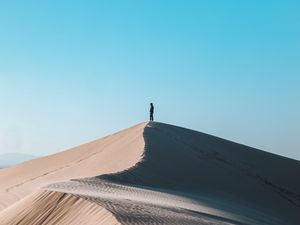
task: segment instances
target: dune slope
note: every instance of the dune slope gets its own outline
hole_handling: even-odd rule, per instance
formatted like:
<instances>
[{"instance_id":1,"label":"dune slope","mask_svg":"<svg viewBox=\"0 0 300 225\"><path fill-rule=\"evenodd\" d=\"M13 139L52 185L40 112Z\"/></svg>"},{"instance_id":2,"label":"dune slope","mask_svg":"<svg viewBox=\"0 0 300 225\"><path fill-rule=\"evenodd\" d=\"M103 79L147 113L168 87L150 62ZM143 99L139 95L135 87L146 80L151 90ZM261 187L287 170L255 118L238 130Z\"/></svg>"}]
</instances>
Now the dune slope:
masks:
<instances>
[{"instance_id":1,"label":"dune slope","mask_svg":"<svg viewBox=\"0 0 300 225\"><path fill-rule=\"evenodd\" d=\"M111 213L100 206L84 199L70 194L46 191L42 191L29 195L16 204L0 212L0 224L11 225L43 225L64 225L68 224L77 225L94 225L96 221L100 225L115 225L120 224Z\"/></svg>"},{"instance_id":2,"label":"dune slope","mask_svg":"<svg viewBox=\"0 0 300 225\"><path fill-rule=\"evenodd\" d=\"M121 171L130 167L140 160L144 149L143 130L147 123L142 123L133 127L94 141L56 154L32 160L13 167L0 170L0 211L30 194L38 190L45 185L61 181L66 181L72 178L80 178Z\"/></svg>"},{"instance_id":3,"label":"dune slope","mask_svg":"<svg viewBox=\"0 0 300 225\"><path fill-rule=\"evenodd\" d=\"M66 152L59 153L60 164L45 174L35 172L33 177L30 172L34 166L25 164L20 166L27 169L26 176L21 173L22 177L15 180L10 180L8 184L2 185L2 193L5 198L0 200L4 206L15 203L0 213L0 217L8 218L7 224L16 224L21 220L12 220L11 214L24 215L31 220L38 215L36 208L42 201L46 203L51 200L46 197L65 199L60 207L71 212L72 216L57 214L53 216L51 222L58 219L63 220L65 224L76 224L70 219L74 214L78 218L93 212L94 224L101 224L98 220L98 215L101 221L109 216L109 221L127 225L146 224L169 224L176 225L217 224L294 225L299 224L300 206L300 181L296 178L300 173L300 162L252 148L199 132L166 124L152 122L147 124L141 124L129 129ZM83 213L77 214L77 208L71 207L77 203L87 210ZM10 170L4 170L0 177L8 176L7 172L16 175ZM51 158L44 158L42 163L51 164ZM38 189L39 191L22 200L18 200ZM69 162L64 161L66 157L73 157L75 153L76 157ZM39 213L44 215L50 210L46 209ZM48 224L41 222L37 222L33 224ZM57 204L53 201L50 206ZM34 179L27 179L31 175ZM26 205L29 209L24 211ZM116 220L111 219L112 214ZM38 159L34 164L39 164ZM86 224L92 223L88 220Z\"/></svg>"},{"instance_id":4,"label":"dune slope","mask_svg":"<svg viewBox=\"0 0 300 225\"><path fill-rule=\"evenodd\" d=\"M144 128L145 149L143 159L130 169L117 173L82 179L76 179L70 182L54 184L49 186L49 190L64 191L79 195L99 204L114 214L122 224L150 224L154 222L158 224L263 224L298 224L300 209L300 182L296 178L300 171L300 165L299 161L286 158L205 134L187 129L159 123L150 123Z\"/></svg>"}]
</instances>

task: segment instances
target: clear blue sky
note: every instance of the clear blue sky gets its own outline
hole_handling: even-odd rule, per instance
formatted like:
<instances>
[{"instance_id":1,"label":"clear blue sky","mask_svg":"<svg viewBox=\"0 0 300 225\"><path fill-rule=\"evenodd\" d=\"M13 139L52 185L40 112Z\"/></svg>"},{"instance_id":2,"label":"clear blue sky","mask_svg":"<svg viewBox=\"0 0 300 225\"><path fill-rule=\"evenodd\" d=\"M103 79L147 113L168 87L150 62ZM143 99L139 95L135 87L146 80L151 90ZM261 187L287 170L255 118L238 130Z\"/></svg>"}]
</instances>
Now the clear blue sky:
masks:
<instances>
[{"instance_id":1,"label":"clear blue sky","mask_svg":"<svg viewBox=\"0 0 300 225\"><path fill-rule=\"evenodd\" d=\"M156 109L155 120L194 129L300 160L300 1L277 0L179 1L139 1L82 1L73 0L67 1L56 0L40 1L0 1L0 95L1 99L0 122L0 153L11 152L20 152L38 155L42 155L63 150L127 127L148 120L149 103L154 102Z\"/></svg>"}]
</instances>

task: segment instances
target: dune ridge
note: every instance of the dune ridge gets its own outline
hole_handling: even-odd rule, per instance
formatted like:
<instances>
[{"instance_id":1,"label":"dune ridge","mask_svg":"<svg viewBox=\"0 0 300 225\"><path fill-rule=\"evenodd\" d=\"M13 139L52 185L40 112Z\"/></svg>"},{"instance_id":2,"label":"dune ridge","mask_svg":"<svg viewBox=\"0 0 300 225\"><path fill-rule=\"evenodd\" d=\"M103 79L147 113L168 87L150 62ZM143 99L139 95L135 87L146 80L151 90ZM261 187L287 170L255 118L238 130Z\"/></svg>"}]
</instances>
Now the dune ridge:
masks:
<instances>
[{"instance_id":1,"label":"dune ridge","mask_svg":"<svg viewBox=\"0 0 300 225\"><path fill-rule=\"evenodd\" d=\"M75 179L70 182L51 185L47 188L51 190L68 192L78 195L97 203L113 213L121 224L151 224L154 220L158 224L278 224L298 224L299 205L300 200L299 195L300 185L299 181L291 179L291 175L296 175L300 170L299 161L286 158L199 132L160 123L149 123L144 130L145 148L143 158L134 166L129 169L116 173L103 175L91 178ZM139 213L134 221L134 210L129 210L125 214L124 205L126 209L139 208ZM162 194L169 194L169 199L161 198ZM177 215L173 215L174 211L181 212ZM143 212L151 212L150 217ZM170 209L166 210L166 201ZM149 198L149 191L154 193ZM126 194L120 195L122 189ZM117 200L112 196L118 195ZM278 165L284 166L280 169ZM107 187L113 187L108 190Z\"/></svg>"},{"instance_id":2,"label":"dune ridge","mask_svg":"<svg viewBox=\"0 0 300 225\"><path fill-rule=\"evenodd\" d=\"M300 204L300 182L296 178L300 171L300 162L229 141L214 136L183 128L155 122L141 124L129 129L96 141L94 148L80 147L59 154L63 158L77 151L76 166L77 170L72 173L67 170L63 169L63 173L54 170L53 174L59 175L68 172L62 179L55 179L47 173L43 180L39 177L33 180L25 182L26 188L30 182L33 187L38 180L38 192L28 197L28 201L33 203L31 209L24 211L24 200L15 200L15 204L0 212L0 217L9 218L8 210L15 213L26 212L30 216L39 216L34 209L41 202L35 199L48 199L44 196L62 197L66 203L60 207L71 208L71 204L67 202L83 202L87 212L101 210L90 218L99 216L100 220L107 218L113 223L129 225L152 224L192 225L201 224L212 224L265 225L269 224L280 225L295 225L299 223ZM25 194L20 191L24 188L24 184L5 190L9 193L17 193L17 197L24 196L30 191L25 188ZM54 215L51 223L59 218L64 220L65 224L74 224L67 215ZM99 162L104 162L102 158L113 161L110 166L104 165L104 169L99 169ZM83 156L90 159L98 155L95 160L89 160L84 165L80 161ZM78 174L79 169L83 169L85 165L92 169ZM102 150L106 148L107 141L110 148L104 155ZM76 209L72 208L70 215L76 215ZM121 166L116 166L120 160L124 160ZM84 154L90 149L88 156ZM96 167L98 171L90 171ZM47 223L38 222L34 225ZM60 166L66 167L63 162ZM82 176L88 173L92 175Z\"/></svg>"},{"instance_id":3,"label":"dune ridge","mask_svg":"<svg viewBox=\"0 0 300 225\"><path fill-rule=\"evenodd\" d=\"M70 180L72 178L88 177L106 173L118 172L130 167L140 160L144 149L143 130L146 123L141 123L132 127L102 138L59 153L25 162L10 168L0 169L0 224L5 225L9 224L5 217L10 218L6 209L10 208L14 208L16 216L24 205L22 202L24 198L29 198L28 202L37 203L31 195L32 194L43 195L40 191L43 186L53 183ZM33 204L29 204L28 208L36 206ZM33 210L28 209L27 212L33 212Z\"/></svg>"}]
</instances>

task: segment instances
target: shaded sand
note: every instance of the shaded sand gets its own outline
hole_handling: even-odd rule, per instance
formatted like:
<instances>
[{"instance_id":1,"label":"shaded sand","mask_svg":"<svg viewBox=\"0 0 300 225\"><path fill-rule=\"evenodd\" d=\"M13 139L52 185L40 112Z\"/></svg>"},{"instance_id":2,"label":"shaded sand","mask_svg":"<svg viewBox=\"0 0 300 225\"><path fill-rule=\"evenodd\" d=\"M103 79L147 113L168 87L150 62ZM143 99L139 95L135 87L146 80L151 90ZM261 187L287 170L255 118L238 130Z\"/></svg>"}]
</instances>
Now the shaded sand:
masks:
<instances>
[{"instance_id":1,"label":"shaded sand","mask_svg":"<svg viewBox=\"0 0 300 225\"><path fill-rule=\"evenodd\" d=\"M159 123L151 123L144 129L145 149L143 158L139 163L127 170L119 173L111 174L85 179L77 179L70 182L54 184L46 187L51 190L73 193L97 203L113 213L122 224L255 224L276 224L280 225L289 224L299 224L300 202L300 181L296 178L300 173L300 161L289 159L195 131Z\"/></svg>"},{"instance_id":2,"label":"shaded sand","mask_svg":"<svg viewBox=\"0 0 300 225\"><path fill-rule=\"evenodd\" d=\"M11 225L39 225L43 224L48 225L64 225L68 224L77 225L94 225L95 221L99 225L116 225L120 224L111 213L100 206L96 204L78 197L68 194L55 192L43 191L30 195L14 205L0 212L0 224Z\"/></svg>"},{"instance_id":3,"label":"shaded sand","mask_svg":"<svg viewBox=\"0 0 300 225\"><path fill-rule=\"evenodd\" d=\"M236 214L236 212L231 213L226 209L216 209L217 204L204 198L202 200L189 197L184 197L179 193L168 193L168 190L156 190L113 183L105 181L89 179L83 179L70 182L59 183L48 186L46 189L54 191L60 191L70 193L76 196L79 196L92 202L96 203L114 214L118 221L122 224L130 225L135 224L172 224L176 225L217 224L223 225L227 224L264 224L250 218Z\"/></svg>"},{"instance_id":4,"label":"shaded sand","mask_svg":"<svg viewBox=\"0 0 300 225\"><path fill-rule=\"evenodd\" d=\"M7 190L2 194L6 199L10 200L13 193L20 199L32 190L44 185L36 197L28 196L28 203L24 204L24 200L19 201L15 200L15 204L0 213L0 217L9 218L8 211L21 215L25 207L31 208L30 201L38 205L41 197L50 195L59 196L75 201L94 204L86 206L101 211L105 215L110 212L120 224L128 225L151 224L160 224L181 225L208 224L299 225L300 205L300 181L298 177L300 173L300 162L235 143L209 135L187 129L160 123L153 122L146 124L142 124L111 136L98 140L98 146L103 146L110 137L110 148L103 156L100 150L95 147L88 155L97 155L97 161L89 160L84 166L76 161L73 172L64 168L58 174L64 176L60 180L58 175L54 178L47 173L45 179L37 178L27 182L28 184L37 180L44 182L30 184L31 190L26 183L18 186L11 184L13 188ZM76 224L64 215L53 215L54 221L58 218L64 219L65 224ZM82 178L81 170L85 171L86 167L94 169L90 177ZM61 158L71 157L74 150L60 153ZM38 215L34 209L26 210L30 219ZM74 204L65 204L64 209L77 212L69 208ZM16 224L20 221L10 219L8 224ZM83 154L90 148L81 151L82 146L76 149ZM43 210L39 212L43 216L49 210ZM121 166L117 166L120 160L124 161ZM7 201L0 199L5 206ZM81 214L75 218L85 217ZM22 193L24 186L26 194ZM100 224L95 219L94 224ZM46 159L43 163L50 163ZM9 198L4 194L11 194ZM99 161L105 163L100 165Z\"/></svg>"},{"instance_id":5,"label":"shaded sand","mask_svg":"<svg viewBox=\"0 0 300 225\"><path fill-rule=\"evenodd\" d=\"M68 180L72 178L77 178L93 176L107 173L118 172L130 167L140 160L144 147L143 130L146 123L142 123L133 127L100 139L63 152L26 162L13 167L0 170L0 211L10 205L18 201L27 195L37 190L41 187L51 183Z\"/></svg>"}]
</instances>

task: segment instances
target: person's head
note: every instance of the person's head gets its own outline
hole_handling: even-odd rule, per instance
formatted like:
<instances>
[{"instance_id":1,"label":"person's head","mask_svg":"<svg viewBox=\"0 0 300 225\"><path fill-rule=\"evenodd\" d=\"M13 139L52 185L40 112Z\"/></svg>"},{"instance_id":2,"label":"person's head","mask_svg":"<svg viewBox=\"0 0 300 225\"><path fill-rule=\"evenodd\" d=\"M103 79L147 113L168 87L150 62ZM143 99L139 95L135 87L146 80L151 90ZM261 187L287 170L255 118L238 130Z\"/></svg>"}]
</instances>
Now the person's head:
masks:
<instances>
[{"instance_id":1,"label":"person's head","mask_svg":"<svg viewBox=\"0 0 300 225\"><path fill-rule=\"evenodd\" d=\"M153 103L150 103L151 106L153 106Z\"/></svg>"}]
</instances>

